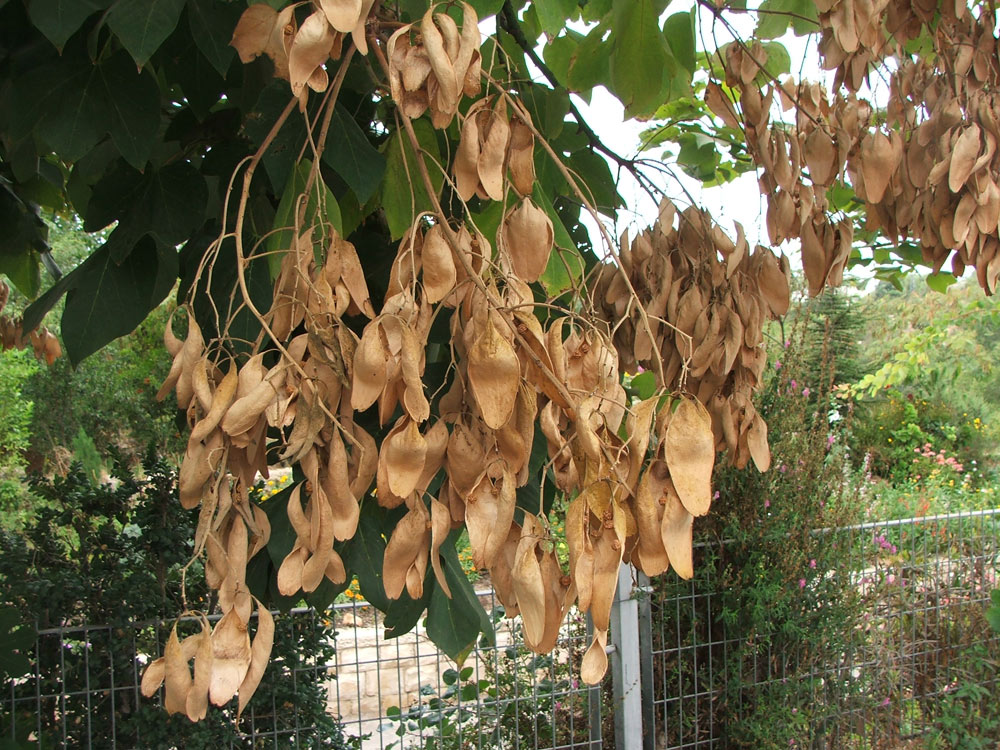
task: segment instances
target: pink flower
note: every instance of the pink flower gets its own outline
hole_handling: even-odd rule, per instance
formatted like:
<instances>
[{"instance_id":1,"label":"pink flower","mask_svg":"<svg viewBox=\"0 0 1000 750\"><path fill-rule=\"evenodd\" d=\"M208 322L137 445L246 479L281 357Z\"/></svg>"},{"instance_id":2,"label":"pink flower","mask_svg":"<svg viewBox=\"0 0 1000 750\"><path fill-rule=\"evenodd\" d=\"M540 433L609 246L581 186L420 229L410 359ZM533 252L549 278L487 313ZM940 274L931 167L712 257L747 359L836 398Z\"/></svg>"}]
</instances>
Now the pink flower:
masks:
<instances>
[{"instance_id":1,"label":"pink flower","mask_svg":"<svg viewBox=\"0 0 1000 750\"><path fill-rule=\"evenodd\" d=\"M794 378L790 382L790 387L793 389L797 389L797 382Z\"/></svg>"},{"instance_id":2,"label":"pink flower","mask_svg":"<svg viewBox=\"0 0 1000 750\"><path fill-rule=\"evenodd\" d=\"M817 566L817 561L814 559L810 559L809 564L810 569L815 569Z\"/></svg>"},{"instance_id":3,"label":"pink flower","mask_svg":"<svg viewBox=\"0 0 1000 750\"><path fill-rule=\"evenodd\" d=\"M799 586L800 590L804 589L806 585L806 581L804 578L800 578L799 581Z\"/></svg>"},{"instance_id":4,"label":"pink flower","mask_svg":"<svg viewBox=\"0 0 1000 750\"><path fill-rule=\"evenodd\" d=\"M769 499L765 499L764 503L764 507L767 508L769 508L770 507L770 503Z\"/></svg>"},{"instance_id":5,"label":"pink flower","mask_svg":"<svg viewBox=\"0 0 1000 750\"><path fill-rule=\"evenodd\" d=\"M775 361L774 365L774 369L776 370L780 370L783 364L779 361Z\"/></svg>"},{"instance_id":6,"label":"pink flower","mask_svg":"<svg viewBox=\"0 0 1000 750\"><path fill-rule=\"evenodd\" d=\"M716 490L713 496L713 500L718 500L720 496L720 491Z\"/></svg>"},{"instance_id":7,"label":"pink flower","mask_svg":"<svg viewBox=\"0 0 1000 750\"><path fill-rule=\"evenodd\" d=\"M827 443L828 447L832 446L836 440L836 438L834 435L830 435L829 437L828 435Z\"/></svg>"},{"instance_id":8,"label":"pink flower","mask_svg":"<svg viewBox=\"0 0 1000 750\"><path fill-rule=\"evenodd\" d=\"M779 467L779 472L782 473L786 473L787 471L787 465L782 463Z\"/></svg>"},{"instance_id":9,"label":"pink flower","mask_svg":"<svg viewBox=\"0 0 1000 750\"><path fill-rule=\"evenodd\" d=\"M802 394L803 397L808 397L810 393L810 389L807 387L803 389Z\"/></svg>"},{"instance_id":10,"label":"pink flower","mask_svg":"<svg viewBox=\"0 0 1000 750\"><path fill-rule=\"evenodd\" d=\"M881 707L886 707L890 705L890 699L887 695L887 697L885 697L881 703Z\"/></svg>"}]
</instances>

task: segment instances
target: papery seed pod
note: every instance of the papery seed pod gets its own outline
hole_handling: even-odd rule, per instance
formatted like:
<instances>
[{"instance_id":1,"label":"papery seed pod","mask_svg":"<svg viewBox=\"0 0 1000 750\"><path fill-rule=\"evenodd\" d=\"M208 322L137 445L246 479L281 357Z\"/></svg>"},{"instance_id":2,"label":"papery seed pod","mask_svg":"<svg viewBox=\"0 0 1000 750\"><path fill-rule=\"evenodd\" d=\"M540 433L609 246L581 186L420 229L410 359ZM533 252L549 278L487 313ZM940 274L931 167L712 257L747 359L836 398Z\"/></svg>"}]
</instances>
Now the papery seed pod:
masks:
<instances>
[{"instance_id":1,"label":"papery seed pod","mask_svg":"<svg viewBox=\"0 0 1000 750\"><path fill-rule=\"evenodd\" d=\"M673 415L666 433L664 452L672 481L685 508L694 515L704 515L708 511L711 500L711 478L715 454L711 418L704 406L696 399L682 398Z\"/></svg>"},{"instance_id":2,"label":"papery seed pod","mask_svg":"<svg viewBox=\"0 0 1000 750\"><path fill-rule=\"evenodd\" d=\"M236 610L229 610L216 624L212 632L213 654L212 678L209 695L211 702L218 707L229 702L236 693L247 673L251 662L251 648L250 639L245 622L241 620Z\"/></svg>"},{"instance_id":3,"label":"papery seed pod","mask_svg":"<svg viewBox=\"0 0 1000 750\"><path fill-rule=\"evenodd\" d=\"M518 206L507 214L502 225L503 244L510 257L514 273L525 282L536 282L546 268L553 245L554 237L552 223L548 216L529 199L525 198Z\"/></svg>"},{"instance_id":4,"label":"papery seed pod","mask_svg":"<svg viewBox=\"0 0 1000 750\"><path fill-rule=\"evenodd\" d=\"M514 408L520 377L520 366L515 352L509 341L501 335L490 319L470 350L467 363L470 388L485 423L493 429L498 429L506 423Z\"/></svg>"}]
</instances>

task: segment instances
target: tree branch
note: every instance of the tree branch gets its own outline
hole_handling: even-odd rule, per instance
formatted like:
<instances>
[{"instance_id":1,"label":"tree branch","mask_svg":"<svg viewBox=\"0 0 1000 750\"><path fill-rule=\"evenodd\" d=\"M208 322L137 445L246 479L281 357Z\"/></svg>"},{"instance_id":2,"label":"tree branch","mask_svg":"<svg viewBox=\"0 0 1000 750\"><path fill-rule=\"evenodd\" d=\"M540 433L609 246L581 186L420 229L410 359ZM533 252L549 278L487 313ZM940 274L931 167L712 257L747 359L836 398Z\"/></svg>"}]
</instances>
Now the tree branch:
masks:
<instances>
[{"instance_id":1,"label":"tree branch","mask_svg":"<svg viewBox=\"0 0 1000 750\"><path fill-rule=\"evenodd\" d=\"M539 56L525 36L516 17L516 12L510 0L506 0L497 16L498 25L512 37L527 56L554 88L564 88L552 71ZM635 160L624 157L606 146L586 121L570 98L569 108L580 129L586 136L592 148L606 155L621 167L627 169L642 184Z\"/></svg>"}]
</instances>

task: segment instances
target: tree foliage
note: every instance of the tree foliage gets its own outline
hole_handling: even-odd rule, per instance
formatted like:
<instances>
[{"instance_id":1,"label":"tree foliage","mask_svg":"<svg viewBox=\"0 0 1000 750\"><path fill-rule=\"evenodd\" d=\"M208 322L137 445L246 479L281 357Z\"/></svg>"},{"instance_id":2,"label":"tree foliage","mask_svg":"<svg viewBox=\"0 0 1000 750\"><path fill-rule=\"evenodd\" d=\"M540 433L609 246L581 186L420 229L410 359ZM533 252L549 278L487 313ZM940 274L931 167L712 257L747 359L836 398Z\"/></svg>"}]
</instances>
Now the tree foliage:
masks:
<instances>
[{"instance_id":1,"label":"tree foliage","mask_svg":"<svg viewBox=\"0 0 1000 750\"><path fill-rule=\"evenodd\" d=\"M38 295L48 233L39 212L80 215L87 231L108 231L101 246L34 300L21 319L4 319L4 344L17 345L65 295L61 329L69 360L76 364L140 323L178 284L186 322L168 323L164 340L173 362L160 396L174 390L191 430L180 479L181 504L203 507L194 546L224 612L206 655L204 634L171 646L148 675L149 690L166 673L168 709L201 716L205 693L217 704L253 691L269 646L246 635L254 595L327 601L356 574L366 597L386 612L391 633L406 632L426 608L428 631L459 662L488 621L454 560L453 534L466 525L477 562L490 570L509 614L520 611L530 647L547 651L570 602L593 614L597 633L581 669L589 682L604 674L608 613L621 560L690 577L692 516L708 512L716 451L738 467L770 465L766 426L750 399L764 372L763 325L789 309L789 260L723 231L706 212L663 199L663 164L617 154L599 140L573 103L603 86L621 101L628 116L657 121L644 141L676 150L676 164L694 179L714 184L756 167L772 245L798 241L809 293L839 284L848 265L874 262L890 277L904 264L975 269L980 285L991 293L999 275L995 40L993 11L979 4L766 0L756 8L757 29L744 39L735 26L746 5L704 3L673 13L662 0L448 3L328 0L299 4L178 0L65 3L58 0L17 0L0 4L0 268L26 296ZM604 225L622 206L611 167L628 172L659 200L660 213L652 228L616 242ZM834 72L832 88L789 77L792 60L778 36L817 34L821 64ZM262 510L246 494L255 474L279 459L295 465L299 482ZM554 492L567 495L568 574L554 556L547 516ZM866 100L875 75L890 80L887 107ZM54 356L48 333L32 340L38 353ZM483 41L478 23L492 16L497 32ZM187 663L198 651L198 664L193 689Z\"/></svg>"}]
</instances>

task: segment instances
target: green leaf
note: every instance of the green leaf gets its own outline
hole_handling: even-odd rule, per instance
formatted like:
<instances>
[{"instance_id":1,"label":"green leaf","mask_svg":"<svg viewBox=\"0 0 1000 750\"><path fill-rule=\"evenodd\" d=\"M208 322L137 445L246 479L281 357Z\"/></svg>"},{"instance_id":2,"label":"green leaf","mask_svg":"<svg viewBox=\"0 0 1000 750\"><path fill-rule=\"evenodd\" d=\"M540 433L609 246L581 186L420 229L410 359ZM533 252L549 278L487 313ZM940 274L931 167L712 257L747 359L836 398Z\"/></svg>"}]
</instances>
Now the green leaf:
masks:
<instances>
[{"instance_id":1,"label":"green leaf","mask_svg":"<svg viewBox=\"0 0 1000 750\"><path fill-rule=\"evenodd\" d=\"M532 84L523 86L521 93L523 101L530 114L535 125L550 140L557 138L564 128L565 119L569 111L570 102L568 92L563 88L553 89L545 85Z\"/></svg>"},{"instance_id":2,"label":"green leaf","mask_svg":"<svg viewBox=\"0 0 1000 750\"><path fill-rule=\"evenodd\" d=\"M567 33L553 40L544 46L543 51L545 63L562 85L567 86L569 79L568 74L573 55L579 43L584 37L576 32L567 29Z\"/></svg>"},{"instance_id":3,"label":"green leaf","mask_svg":"<svg viewBox=\"0 0 1000 750\"><path fill-rule=\"evenodd\" d=\"M610 71L613 92L625 105L627 117L639 117L652 114L661 103L660 94L665 79L673 77L676 72L676 63L668 51L665 39L659 28L656 9L652 0L615 0L613 5L612 50Z\"/></svg>"},{"instance_id":4,"label":"green leaf","mask_svg":"<svg viewBox=\"0 0 1000 750\"><path fill-rule=\"evenodd\" d=\"M645 400L650 398L656 393L656 379L655 374L651 371L647 370L634 376L630 383L630 387L635 390L636 394L640 400Z\"/></svg>"},{"instance_id":5,"label":"green leaf","mask_svg":"<svg viewBox=\"0 0 1000 750\"><path fill-rule=\"evenodd\" d=\"M476 227L483 235L495 250L497 232L503 220L504 214L504 207L502 203L498 201L486 201L484 206L480 212L471 214L470 217Z\"/></svg>"},{"instance_id":6,"label":"green leaf","mask_svg":"<svg viewBox=\"0 0 1000 750\"><path fill-rule=\"evenodd\" d=\"M274 232L269 235L266 245L269 252L268 261L272 278L277 277L284 253L292 244L296 225L295 212L299 204L299 198L305 191L312 165L311 160L303 159L297 166L286 186L274 218ZM330 190L323 181L321 174L317 173L315 180L311 189L302 226L307 228L316 220L319 210L323 210L322 220L332 225L340 235L344 231L338 203Z\"/></svg>"},{"instance_id":7,"label":"green leaf","mask_svg":"<svg viewBox=\"0 0 1000 750\"><path fill-rule=\"evenodd\" d=\"M18 652L29 651L34 644L36 635L33 628L21 624L19 611L11 606L5 606L0 612L0 660L0 675L6 680L19 677L31 671L33 665L30 659L24 654Z\"/></svg>"},{"instance_id":8,"label":"green leaf","mask_svg":"<svg viewBox=\"0 0 1000 750\"><path fill-rule=\"evenodd\" d=\"M480 20L481 21L490 16L496 15L503 6L504 0L469 0L471 5L475 10Z\"/></svg>"},{"instance_id":9,"label":"green leaf","mask_svg":"<svg viewBox=\"0 0 1000 750\"><path fill-rule=\"evenodd\" d=\"M358 124L338 102L335 110L322 159L329 166L344 180L354 193L360 204L366 203L377 190L382 180L386 167L386 158L374 148Z\"/></svg>"},{"instance_id":10,"label":"green leaf","mask_svg":"<svg viewBox=\"0 0 1000 750\"><path fill-rule=\"evenodd\" d=\"M266 549L269 557L275 569L279 567L294 546L297 535L288 518L287 511L287 502L297 482L292 482L288 486L261 503L262 507L267 515L271 528L271 532Z\"/></svg>"},{"instance_id":11,"label":"green leaf","mask_svg":"<svg viewBox=\"0 0 1000 750\"><path fill-rule=\"evenodd\" d=\"M764 42L761 47L767 54L767 59L764 66L764 70L759 72L755 80L763 86L774 78L778 78L789 73L791 68L791 58L785 46L778 42Z\"/></svg>"},{"instance_id":12,"label":"green leaf","mask_svg":"<svg viewBox=\"0 0 1000 750\"><path fill-rule=\"evenodd\" d=\"M40 287L39 259L38 250L45 249L48 228L27 204L0 180L0 226L3 230L0 234L0 272L5 273L20 291L30 298L34 298Z\"/></svg>"},{"instance_id":13,"label":"green leaf","mask_svg":"<svg viewBox=\"0 0 1000 750\"><path fill-rule=\"evenodd\" d=\"M616 183L607 160L591 149L583 149L572 153L568 160L568 165L583 181L585 185L583 189L585 194L589 192L588 199L592 198L597 209L610 216L614 214L615 209L623 206L624 202L616 188Z\"/></svg>"},{"instance_id":14,"label":"green leaf","mask_svg":"<svg viewBox=\"0 0 1000 750\"><path fill-rule=\"evenodd\" d=\"M819 28L817 8L813 0L763 0L758 9L758 22L754 35L760 39L775 39L784 35L790 23L796 36L817 32Z\"/></svg>"},{"instance_id":15,"label":"green leaf","mask_svg":"<svg viewBox=\"0 0 1000 750\"><path fill-rule=\"evenodd\" d=\"M29 16L35 25L60 52L67 41L81 26L88 16L108 5L102 0L31 0L29 7Z\"/></svg>"},{"instance_id":16,"label":"green leaf","mask_svg":"<svg viewBox=\"0 0 1000 750\"><path fill-rule=\"evenodd\" d=\"M382 570L386 540L383 535L387 532L391 533L391 528L386 529L386 511L378 506L373 497L362 498L359 521L355 536L345 544L343 555L344 562L356 575L361 593L365 599L383 613L389 609L390 601L385 594L382 578Z\"/></svg>"},{"instance_id":17,"label":"green leaf","mask_svg":"<svg viewBox=\"0 0 1000 750\"><path fill-rule=\"evenodd\" d=\"M540 512L539 508L542 501L542 486L545 478L542 470L548 460L547 442L541 430L534 430L529 458L528 481L516 490L516 503L517 507L535 514ZM546 495L545 507L541 510L547 512L555 497L554 489L551 485Z\"/></svg>"},{"instance_id":18,"label":"green leaf","mask_svg":"<svg viewBox=\"0 0 1000 750\"><path fill-rule=\"evenodd\" d=\"M40 255L34 250L16 254L0 254L0 273L5 274L18 290L22 294L29 299L34 299L38 294L41 286Z\"/></svg>"},{"instance_id":19,"label":"green leaf","mask_svg":"<svg viewBox=\"0 0 1000 750\"><path fill-rule=\"evenodd\" d=\"M86 260L80 266L64 276L56 283L30 304L25 310L22 317L23 326L25 330L33 330L41 323L45 316L49 312L68 290L74 287L80 269L86 264Z\"/></svg>"},{"instance_id":20,"label":"green leaf","mask_svg":"<svg viewBox=\"0 0 1000 750\"><path fill-rule=\"evenodd\" d=\"M174 33L163 44L157 54L158 60L162 60L161 72L167 79L179 85L192 114L200 123L208 118L213 107L220 102L222 92L227 90L226 82L200 50L189 33ZM189 113L182 110L171 121L171 127L175 128ZM219 119L227 115L240 116L235 108L227 108L217 113ZM179 140L172 131L164 135L164 141ZM248 134L255 121L248 119L245 124ZM195 136L203 138L208 128L204 128ZM195 123L192 123L192 132L196 131ZM213 143L213 151L219 147Z\"/></svg>"},{"instance_id":21,"label":"green leaf","mask_svg":"<svg viewBox=\"0 0 1000 750\"><path fill-rule=\"evenodd\" d=\"M696 69L696 58L695 25L694 11L672 14L664 23L663 32L673 56L678 63L692 75Z\"/></svg>"},{"instance_id":22,"label":"green leaf","mask_svg":"<svg viewBox=\"0 0 1000 750\"><path fill-rule=\"evenodd\" d=\"M263 157L263 162L275 194L286 185L306 135L303 119L297 115L289 118L281 128ZM260 146L292 97L287 82L275 79L262 89L250 112L246 115L244 129L255 145Z\"/></svg>"},{"instance_id":23,"label":"green leaf","mask_svg":"<svg viewBox=\"0 0 1000 750\"><path fill-rule=\"evenodd\" d=\"M453 598L448 598L440 587L435 583L428 608L426 627L429 638L460 667L474 646L481 632L491 644L495 643L495 634L492 622L480 603L470 582L462 569L454 544L459 532L454 530L440 547L445 576Z\"/></svg>"},{"instance_id":24,"label":"green leaf","mask_svg":"<svg viewBox=\"0 0 1000 750\"><path fill-rule=\"evenodd\" d=\"M424 579L423 595L419 600L413 600L404 589L399 599L391 601L388 608L385 612L383 623L385 629L384 633L386 638L395 638L409 633L417 623L421 615L427 607L432 595L432 591L437 588L429 569Z\"/></svg>"},{"instance_id":25,"label":"green leaf","mask_svg":"<svg viewBox=\"0 0 1000 750\"><path fill-rule=\"evenodd\" d=\"M606 15L611 11L612 5L612 0L587 0L583 3L582 12L582 17L584 21L590 22L603 20Z\"/></svg>"},{"instance_id":26,"label":"green leaf","mask_svg":"<svg viewBox=\"0 0 1000 750\"><path fill-rule=\"evenodd\" d=\"M985 614L986 619L991 629L996 633L1000 633L1000 603L997 602L995 596L993 596L993 602L992 606L986 609Z\"/></svg>"},{"instance_id":27,"label":"green leaf","mask_svg":"<svg viewBox=\"0 0 1000 750\"><path fill-rule=\"evenodd\" d=\"M73 366L117 337L130 333L164 298L157 293L164 285L158 282L158 276L170 276L168 251L159 251L153 239L145 237L120 265L115 263L106 243L81 265L73 287L68 293L62 319L61 329L69 361ZM170 249L174 256L173 274L176 279L176 253Z\"/></svg>"},{"instance_id":28,"label":"green leaf","mask_svg":"<svg viewBox=\"0 0 1000 750\"><path fill-rule=\"evenodd\" d=\"M120 222L109 237L106 245L114 262L122 262L142 236L151 235L163 246L172 248L183 242L203 223L208 191L204 178L192 165L185 162L176 162L158 170L151 170L137 179L135 175L123 176L120 169L115 179L124 179L128 185L134 185L134 191L115 213ZM100 187L108 182L103 179L98 185L95 196L100 193Z\"/></svg>"},{"instance_id":29,"label":"green leaf","mask_svg":"<svg viewBox=\"0 0 1000 750\"><path fill-rule=\"evenodd\" d=\"M945 293L949 287L958 281L953 274L942 271L926 276L927 285L933 290L940 293Z\"/></svg>"},{"instance_id":30,"label":"green leaf","mask_svg":"<svg viewBox=\"0 0 1000 750\"><path fill-rule=\"evenodd\" d=\"M148 70L138 71L126 53L119 51L98 68L99 74L97 80L100 86L95 95L103 99L107 121L107 127L116 146L124 159L137 169L144 169L157 139L160 121L160 102L159 89L153 76Z\"/></svg>"},{"instance_id":31,"label":"green leaf","mask_svg":"<svg viewBox=\"0 0 1000 750\"><path fill-rule=\"evenodd\" d=\"M573 240L547 195L540 188L538 183L532 197L537 205L545 211L553 223L555 244L546 267L539 280L549 297L556 297L575 287L582 279L584 271L584 262Z\"/></svg>"},{"instance_id":32,"label":"green leaf","mask_svg":"<svg viewBox=\"0 0 1000 750\"><path fill-rule=\"evenodd\" d=\"M31 71L16 81L12 98L14 102L10 123L11 136L16 140L32 134L58 153L63 160L72 162L86 154L98 141L105 131L106 118L99 97L93 94L99 87L96 81L96 70L81 49L66 53L54 62Z\"/></svg>"},{"instance_id":33,"label":"green leaf","mask_svg":"<svg viewBox=\"0 0 1000 750\"><path fill-rule=\"evenodd\" d=\"M241 13L240 5L236 3L221 3L216 0L187 0L187 16L191 34L199 49L221 76L225 77L235 52L234 48L229 43Z\"/></svg>"},{"instance_id":34,"label":"green leaf","mask_svg":"<svg viewBox=\"0 0 1000 750\"><path fill-rule=\"evenodd\" d=\"M399 128L388 141L386 148L386 167L381 189L381 198L392 240L399 239L413 223L416 216L421 212L432 210L433 204L427 192L417 164L416 156L404 128ZM435 131L427 119L419 119L412 123L421 150L426 153L426 164L435 193L439 195L443 181L443 175L437 165L448 166L442 161Z\"/></svg>"},{"instance_id":35,"label":"green leaf","mask_svg":"<svg viewBox=\"0 0 1000 750\"><path fill-rule=\"evenodd\" d=\"M144 66L177 25L186 0L117 0L108 15L108 24L140 67Z\"/></svg>"},{"instance_id":36,"label":"green leaf","mask_svg":"<svg viewBox=\"0 0 1000 750\"><path fill-rule=\"evenodd\" d=\"M609 74L611 47L605 40L608 29L607 24L600 24L589 32L585 39L578 45L571 58L568 76L568 85L573 91L586 92L599 85L606 85L610 83Z\"/></svg>"},{"instance_id":37,"label":"green leaf","mask_svg":"<svg viewBox=\"0 0 1000 750\"><path fill-rule=\"evenodd\" d=\"M126 159L138 168L143 168L159 133L159 89L150 73L139 74L124 52L117 53L95 67L81 50L73 49L51 64L29 72L17 81L13 96L16 106L11 121L11 132L15 140L33 134L58 153L62 161L77 161L93 148L105 133L111 133L115 145Z\"/></svg>"},{"instance_id":38,"label":"green leaf","mask_svg":"<svg viewBox=\"0 0 1000 750\"><path fill-rule=\"evenodd\" d=\"M338 595L349 588L352 577L348 570L347 577L343 583L335 584L328 578L324 577L315 590L305 595L305 601L311 607L320 612L326 610L329 606L333 604Z\"/></svg>"},{"instance_id":39,"label":"green leaf","mask_svg":"<svg viewBox=\"0 0 1000 750\"><path fill-rule=\"evenodd\" d=\"M551 36L557 35L567 22L575 17L578 13L578 0L546 0L542 2L538 2L533 5L543 32Z\"/></svg>"}]
</instances>

